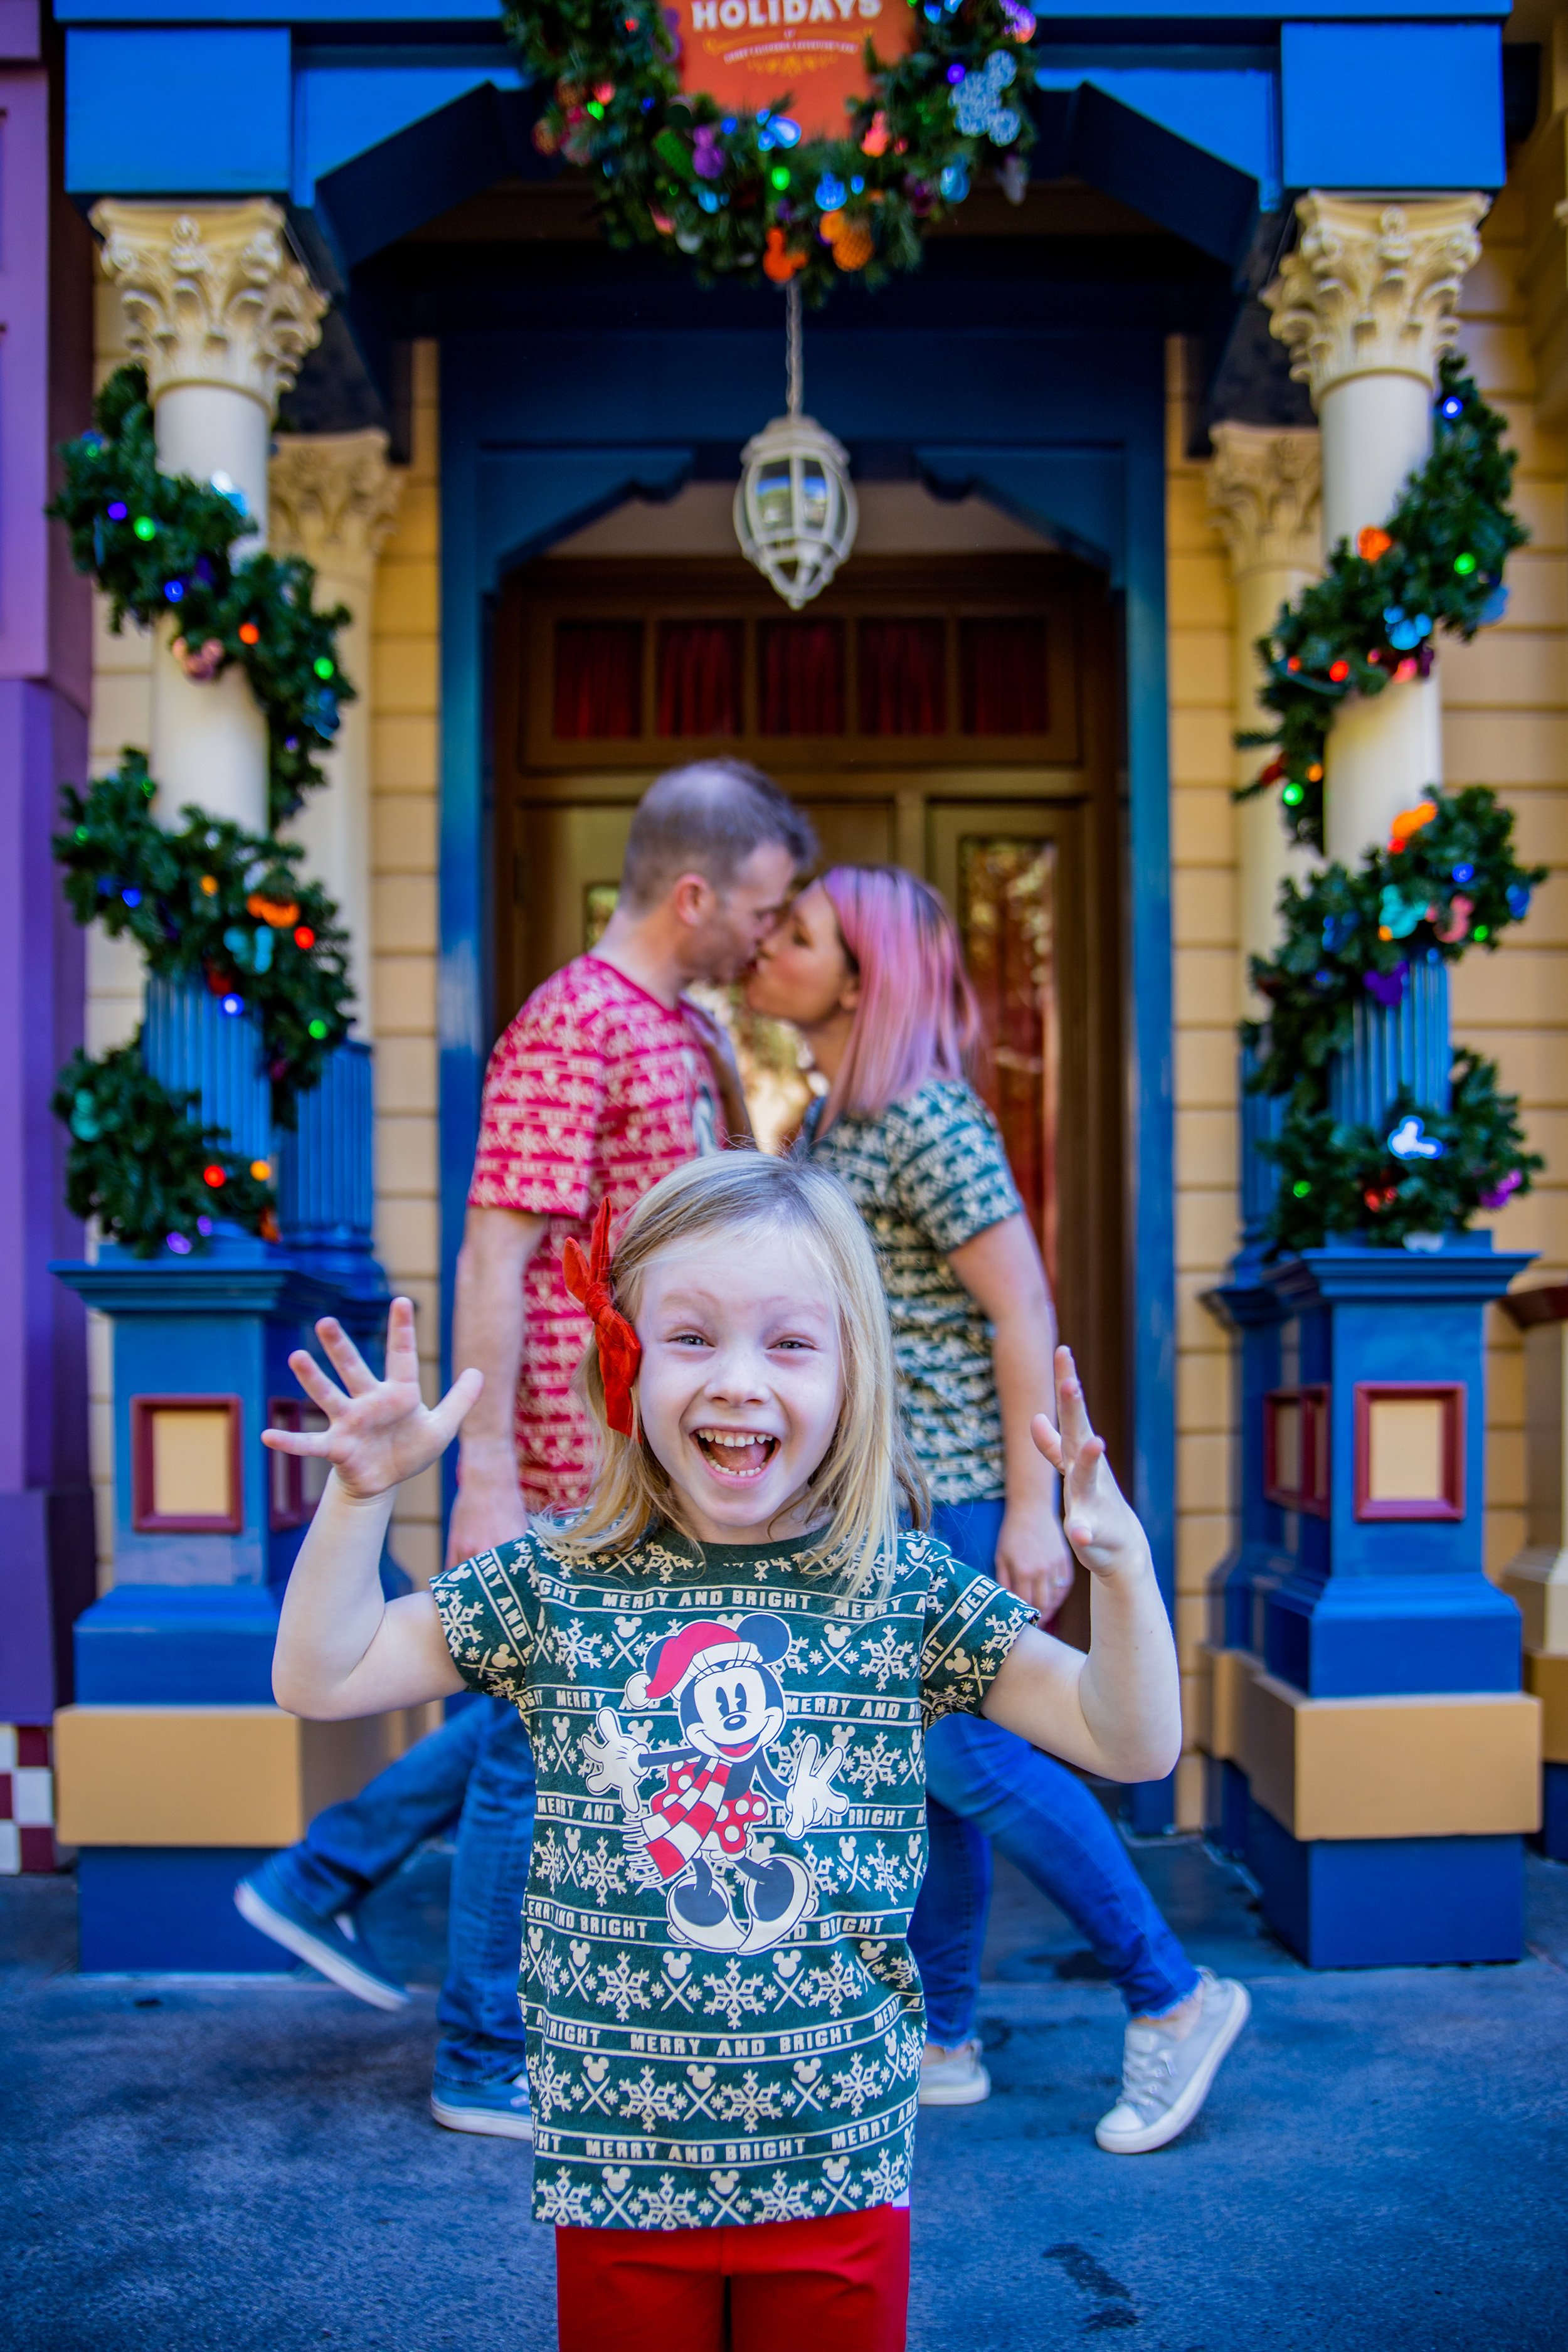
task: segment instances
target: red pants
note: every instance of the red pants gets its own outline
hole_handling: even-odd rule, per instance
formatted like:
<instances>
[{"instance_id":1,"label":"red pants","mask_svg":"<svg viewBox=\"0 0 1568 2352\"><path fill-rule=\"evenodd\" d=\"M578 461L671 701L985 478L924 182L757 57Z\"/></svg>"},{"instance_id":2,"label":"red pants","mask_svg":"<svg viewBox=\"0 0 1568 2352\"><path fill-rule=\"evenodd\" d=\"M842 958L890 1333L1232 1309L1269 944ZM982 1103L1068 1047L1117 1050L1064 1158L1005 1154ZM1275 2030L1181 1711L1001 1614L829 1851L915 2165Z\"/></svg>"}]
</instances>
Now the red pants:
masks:
<instances>
[{"instance_id":1,"label":"red pants","mask_svg":"<svg viewBox=\"0 0 1568 2352\"><path fill-rule=\"evenodd\" d=\"M886 2206L822 2220L661 2231L560 2226L556 2231L559 2352L905 2352L910 2222L909 2210Z\"/></svg>"}]
</instances>

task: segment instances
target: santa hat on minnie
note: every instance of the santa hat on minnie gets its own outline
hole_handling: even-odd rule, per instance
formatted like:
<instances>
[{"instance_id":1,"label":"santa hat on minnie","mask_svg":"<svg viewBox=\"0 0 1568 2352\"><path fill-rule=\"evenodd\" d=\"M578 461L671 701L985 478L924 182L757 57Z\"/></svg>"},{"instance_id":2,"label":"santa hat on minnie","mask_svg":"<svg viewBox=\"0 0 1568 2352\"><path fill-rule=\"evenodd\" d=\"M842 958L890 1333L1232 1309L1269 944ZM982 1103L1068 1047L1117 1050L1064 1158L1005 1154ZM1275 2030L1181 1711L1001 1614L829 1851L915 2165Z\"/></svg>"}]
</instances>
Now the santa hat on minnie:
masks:
<instances>
[{"instance_id":1,"label":"santa hat on minnie","mask_svg":"<svg viewBox=\"0 0 1568 2352\"><path fill-rule=\"evenodd\" d=\"M657 1642L647 1654L645 1672L632 1675L626 1685L626 1703L638 1707L663 1700L677 1693L696 1674L760 1664L764 1654L754 1641L744 1638L743 1633L714 1621L698 1621Z\"/></svg>"}]
</instances>

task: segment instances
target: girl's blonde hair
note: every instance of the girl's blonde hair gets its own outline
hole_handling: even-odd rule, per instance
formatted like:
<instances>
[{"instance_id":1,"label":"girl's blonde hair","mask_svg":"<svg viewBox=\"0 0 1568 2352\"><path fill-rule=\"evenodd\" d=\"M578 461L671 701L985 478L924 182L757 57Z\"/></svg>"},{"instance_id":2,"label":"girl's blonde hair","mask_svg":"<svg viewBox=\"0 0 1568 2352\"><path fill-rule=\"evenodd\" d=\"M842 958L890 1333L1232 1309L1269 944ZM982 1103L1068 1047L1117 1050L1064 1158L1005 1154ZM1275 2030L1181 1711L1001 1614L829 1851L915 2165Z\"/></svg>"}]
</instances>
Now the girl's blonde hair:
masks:
<instances>
[{"instance_id":1,"label":"girl's blonde hair","mask_svg":"<svg viewBox=\"0 0 1568 2352\"><path fill-rule=\"evenodd\" d=\"M844 1399L832 1441L804 1490L799 1509L806 1526L825 1522L803 1563L809 1570L840 1572L849 1598L891 1575L901 1506L919 1525L930 1511L925 1480L905 1440L898 1408L890 1328L874 1250L855 1203L836 1177L808 1162L737 1150L689 1161L662 1180L634 1207L616 1244L612 1276L616 1306L635 1324L648 1268L662 1250L712 1239L739 1251L748 1236L774 1232L798 1240L821 1270L837 1311ZM607 1425L597 1344L593 1340L574 1382L595 1422L598 1444L597 1473L586 1510L555 1538L570 1549L589 1552L627 1549L661 1519L697 1541L670 1479L641 1433L628 1440Z\"/></svg>"}]
</instances>

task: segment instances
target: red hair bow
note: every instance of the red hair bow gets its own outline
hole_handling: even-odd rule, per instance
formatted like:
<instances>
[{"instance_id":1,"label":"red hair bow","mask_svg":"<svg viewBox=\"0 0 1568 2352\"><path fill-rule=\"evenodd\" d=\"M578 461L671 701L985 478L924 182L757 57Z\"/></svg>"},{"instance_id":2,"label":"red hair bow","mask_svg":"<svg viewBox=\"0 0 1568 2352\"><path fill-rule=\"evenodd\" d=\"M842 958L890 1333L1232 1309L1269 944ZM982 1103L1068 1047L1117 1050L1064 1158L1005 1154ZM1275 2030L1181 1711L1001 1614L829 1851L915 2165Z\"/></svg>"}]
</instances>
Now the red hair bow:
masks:
<instances>
[{"instance_id":1,"label":"red hair bow","mask_svg":"<svg viewBox=\"0 0 1568 2352\"><path fill-rule=\"evenodd\" d=\"M574 1238L568 1238L563 1248L563 1270L568 1291L586 1310L595 1326L604 1391L605 1417L610 1429L630 1439L637 1432L631 1391L640 1365L641 1347L633 1327L616 1307L611 1289L610 1204L607 1197L602 1200L592 1228L588 1255Z\"/></svg>"}]
</instances>

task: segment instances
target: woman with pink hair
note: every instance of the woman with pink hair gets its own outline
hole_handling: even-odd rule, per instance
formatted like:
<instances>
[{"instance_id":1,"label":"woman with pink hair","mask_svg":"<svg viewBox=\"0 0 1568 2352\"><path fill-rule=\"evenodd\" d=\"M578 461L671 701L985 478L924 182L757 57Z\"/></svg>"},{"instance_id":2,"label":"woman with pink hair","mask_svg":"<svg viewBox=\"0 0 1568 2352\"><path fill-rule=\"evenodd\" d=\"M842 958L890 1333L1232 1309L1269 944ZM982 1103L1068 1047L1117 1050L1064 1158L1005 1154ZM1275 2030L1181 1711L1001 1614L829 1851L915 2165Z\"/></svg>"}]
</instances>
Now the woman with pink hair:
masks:
<instances>
[{"instance_id":1,"label":"woman with pink hair","mask_svg":"<svg viewBox=\"0 0 1568 2352\"><path fill-rule=\"evenodd\" d=\"M1030 1601L1047 1620L1065 1599L1074 1570L1058 1517L1055 1475L1029 1437L1039 1398L1052 1394L1055 1317L1044 1266L993 1117L973 1087L982 1048L981 1022L952 919L936 891L901 868L835 866L804 890L763 945L746 991L750 1009L795 1024L828 1088L809 1112L799 1146L838 1176L855 1199L877 1249L890 1313L903 1417L932 1496L932 1531L962 1559ZM994 1843L1077 1923L1128 2004L1121 2095L1095 2133L1102 2148L1137 2154L1169 2143L1191 2123L1249 2011L1245 1988L1194 1969L1170 1930L1098 1801L1071 1771L1001 1727L966 1714L941 1719L927 1736L929 1866L910 1931L925 1992L928 2036L920 2094L923 2105L969 2105L990 2093L975 2025Z\"/></svg>"}]
</instances>

